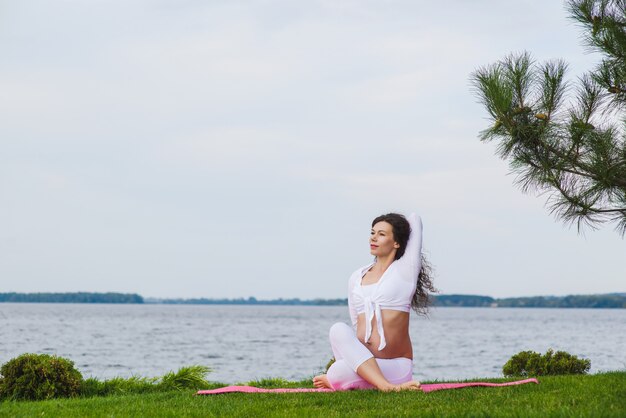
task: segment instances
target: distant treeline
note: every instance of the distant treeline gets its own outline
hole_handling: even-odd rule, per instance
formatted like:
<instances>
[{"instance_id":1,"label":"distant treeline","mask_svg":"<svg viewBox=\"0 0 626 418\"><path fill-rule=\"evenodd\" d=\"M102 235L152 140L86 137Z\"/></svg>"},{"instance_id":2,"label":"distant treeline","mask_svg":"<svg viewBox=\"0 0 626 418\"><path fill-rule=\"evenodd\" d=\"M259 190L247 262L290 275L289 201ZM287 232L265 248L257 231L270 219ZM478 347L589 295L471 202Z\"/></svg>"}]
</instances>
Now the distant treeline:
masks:
<instances>
[{"instance_id":1,"label":"distant treeline","mask_svg":"<svg viewBox=\"0 0 626 418\"><path fill-rule=\"evenodd\" d=\"M247 298L221 299L195 298L197 299L166 299L146 298L145 303L164 304L197 304L220 305L299 305L322 306L336 306L347 305L347 299L320 299L302 300L298 298L283 299L283 298L267 300L259 300L254 297Z\"/></svg>"},{"instance_id":2,"label":"distant treeline","mask_svg":"<svg viewBox=\"0 0 626 418\"><path fill-rule=\"evenodd\" d=\"M438 295L433 297L433 305L445 307L490 307L495 306L497 300L489 296L471 295L456 295Z\"/></svg>"},{"instance_id":3,"label":"distant treeline","mask_svg":"<svg viewBox=\"0 0 626 418\"><path fill-rule=\"evenodd\" d=\"M486 296L460 295L440 295L435 297L434 305L448 307L513 307L518 308L522 307L527 308L626 308L626 293L614 293L612 294L589 295L549 296L524 297L510 298L502 298L498 299Z\"/></svg>"},{"instance_id":4,"label":"distant treeline","mask_svg":"<svg viewBox=\"0 0 626 418\"><path fill-rule=\"evenodd\" d=\"M0 293L0 302L82 303L123 303L140 304L144 303L155 304L236 305L298 305L321 306L338 306L347 305L347 299L318 299L302 300L298 298L284 299L259 300L253 297L246 298L224 299L197 298L191 299L172 299L144 298L137 294L107 293L97 293L81 292L79 293ZM472 295L438 295L433 297L433 305L443 307L498 307L551 308L626 308L626 293L614 293L595 295L545 296L508 298L497 299L488 296Z\"/></svg>"},{"instance_id":5,"label":"distant treeline","mask_svg":"<svg viewBox=\"0 0 626 418\"><path fill-rule=\"evenodd\" d=\"M144 303L143 297L137 294L77 292L75 293L0 293L0 302L12 302L41 303L89 303L140 304Z\"/></svg>"},{"instance_id":6,"label":"distant treeline","mask_svg":"<svg viewBox=\"0 0 626 418\"><path fill-rule=\"evenodd\" d=\"M433 305L443 307L533 307L556 308L626 308L626 293L619 294L589 295L578 295L559 297L554 296L540 297L526 297L497 299L489 296L471 295L439 295L433 297ZM146 299L146 303L179 304L241 305L318 305L336 306L347 305L347 299L324 299L302 300L297 298L287 299L259 300L253 297L246 298L226 299L209 299L205 298L195 299Z\"/></svg>"},{"instance_id":7,"label":"distant treeline","mask_svg":"<svg viewBox=\"0 0 626 418\"><path fill-rule=\"evenodd\" d=\"M572 295L561 297L526 297L498 299L496 301L498 307L537 307L560 308L626 308L626 294L620 294L588 295Z\"/></svg>"}]
</instances>

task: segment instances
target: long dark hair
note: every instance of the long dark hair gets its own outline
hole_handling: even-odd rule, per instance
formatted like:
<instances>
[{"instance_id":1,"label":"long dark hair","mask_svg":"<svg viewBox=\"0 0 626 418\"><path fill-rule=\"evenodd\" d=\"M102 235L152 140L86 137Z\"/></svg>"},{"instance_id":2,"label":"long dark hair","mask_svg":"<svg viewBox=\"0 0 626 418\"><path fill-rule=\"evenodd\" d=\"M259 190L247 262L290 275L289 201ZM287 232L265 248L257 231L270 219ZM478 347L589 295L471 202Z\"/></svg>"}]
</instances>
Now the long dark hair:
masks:
<instances>
[{"instance_id":1,"label":"long dark hair","mask_svg":"<svg viewBox=\"0 0 626 418\"><path fill-rule=\"evenodd\" d=\"M422 252L420 255L421 259L421 268L418 275L416 290L411 301L411 306L417 314L427 316L429 307L432 303L430 293L437 293L437 289L433 286L433 268ZM395 213L388 213L375 218L372 223L372 227L379 222L387 222L392 226L392 230L394 241L398 243L399 247L396 252L395 257L396 261L404 255L411 232L411 227L408 221L403 215Z\"/></svg>"}]
</instances>

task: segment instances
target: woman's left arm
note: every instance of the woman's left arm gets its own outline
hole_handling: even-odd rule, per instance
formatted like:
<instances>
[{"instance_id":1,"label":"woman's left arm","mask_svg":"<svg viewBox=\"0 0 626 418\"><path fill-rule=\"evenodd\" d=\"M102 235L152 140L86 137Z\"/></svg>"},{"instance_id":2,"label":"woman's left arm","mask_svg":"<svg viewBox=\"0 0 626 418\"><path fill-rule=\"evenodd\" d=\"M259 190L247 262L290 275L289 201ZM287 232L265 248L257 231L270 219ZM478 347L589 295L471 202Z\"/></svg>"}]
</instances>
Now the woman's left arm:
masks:
<instances>
[{"instance_id":1,"label":"woman's left arm","mask_svg":"<svg viewBox=\"0 0 626 418\"><path fill-rule=\"evenodd\" d=\"M423 228L421 218L414 213L413 213L407 218L411 227L411 233L404 253L402 257L394 262L402 279L416 283L421 267L422 231L423 233Z\"/></svg>"},{"instance_id":2,"label":"woman's left arm","mask_svg":"<svg viewBox=\"0 0 626 418\"><path fill-rule=\"evenodd\" d=\"M355 284L358 277L356 273L353 273L349 280L348 291L348 304L349 310L352 326L356 333L357 325L358 315L355 307L353 301L353 295L352 295Z\"/></svg>"}]
</instances>

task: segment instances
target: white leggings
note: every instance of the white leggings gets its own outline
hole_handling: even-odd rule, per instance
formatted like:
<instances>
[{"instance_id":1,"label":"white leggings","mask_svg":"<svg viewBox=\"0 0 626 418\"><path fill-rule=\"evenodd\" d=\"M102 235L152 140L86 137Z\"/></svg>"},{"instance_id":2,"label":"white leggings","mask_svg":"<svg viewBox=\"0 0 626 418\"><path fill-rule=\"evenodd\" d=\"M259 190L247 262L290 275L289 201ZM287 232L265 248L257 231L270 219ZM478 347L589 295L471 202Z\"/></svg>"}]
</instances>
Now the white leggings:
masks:
<instances>
[{"instance_id":1,"label":"white leggings","mask_svg":"<svg viewBox=\"0 0 626 418\"><path fill-rule=\"evenodd\" d=\"M357 368L364 362L373 357L372 353L359 341L353 329L344 323L335 323L330 329L329 336L335 361L327 371L327 378L332 387L337 390L358 389L366 389L375 387L366 381L356 373ZM404 383L412 380L412 370L413 364L411 359L405 358L381 359L375 358L385 378L392 384Z\"/></svg>"}]
</instances>

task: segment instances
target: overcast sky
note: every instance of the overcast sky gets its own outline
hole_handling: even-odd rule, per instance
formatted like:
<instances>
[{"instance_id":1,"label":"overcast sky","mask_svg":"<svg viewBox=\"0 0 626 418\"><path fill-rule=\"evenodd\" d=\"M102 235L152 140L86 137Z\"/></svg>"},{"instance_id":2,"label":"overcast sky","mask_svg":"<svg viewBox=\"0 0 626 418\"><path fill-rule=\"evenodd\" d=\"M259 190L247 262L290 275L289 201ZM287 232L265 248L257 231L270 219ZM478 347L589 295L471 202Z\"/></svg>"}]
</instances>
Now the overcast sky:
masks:
<instances>
[{"instance_id":1,"label":"overcast sky","mask_svg":"<svg viewBox=\"0 0 626 418\"><path fill-rule=\"evenodd\" d=\"M370 261L368 242L371 219L385 211L418 212L424 221L424 247L436 270L436 286L444 293L484 294L496 297L626 292L626 242L609 225L582 234L554 219L545 208L546 196L524 195L516 186L507 164L494 155L495 144L480 143L477 133L488 126L487 114L470 90L470 72L515 51L530 50L538 61L563 57L570 65L570 79L593 67L599 56L587 53L580 39L581 32L558 1L343 1L339 0L189 1L56 1L0 1L0 292L132 291L148 297L189 297L326 298L345 297L349 273Z\"/></svg>"}]
</instances>

